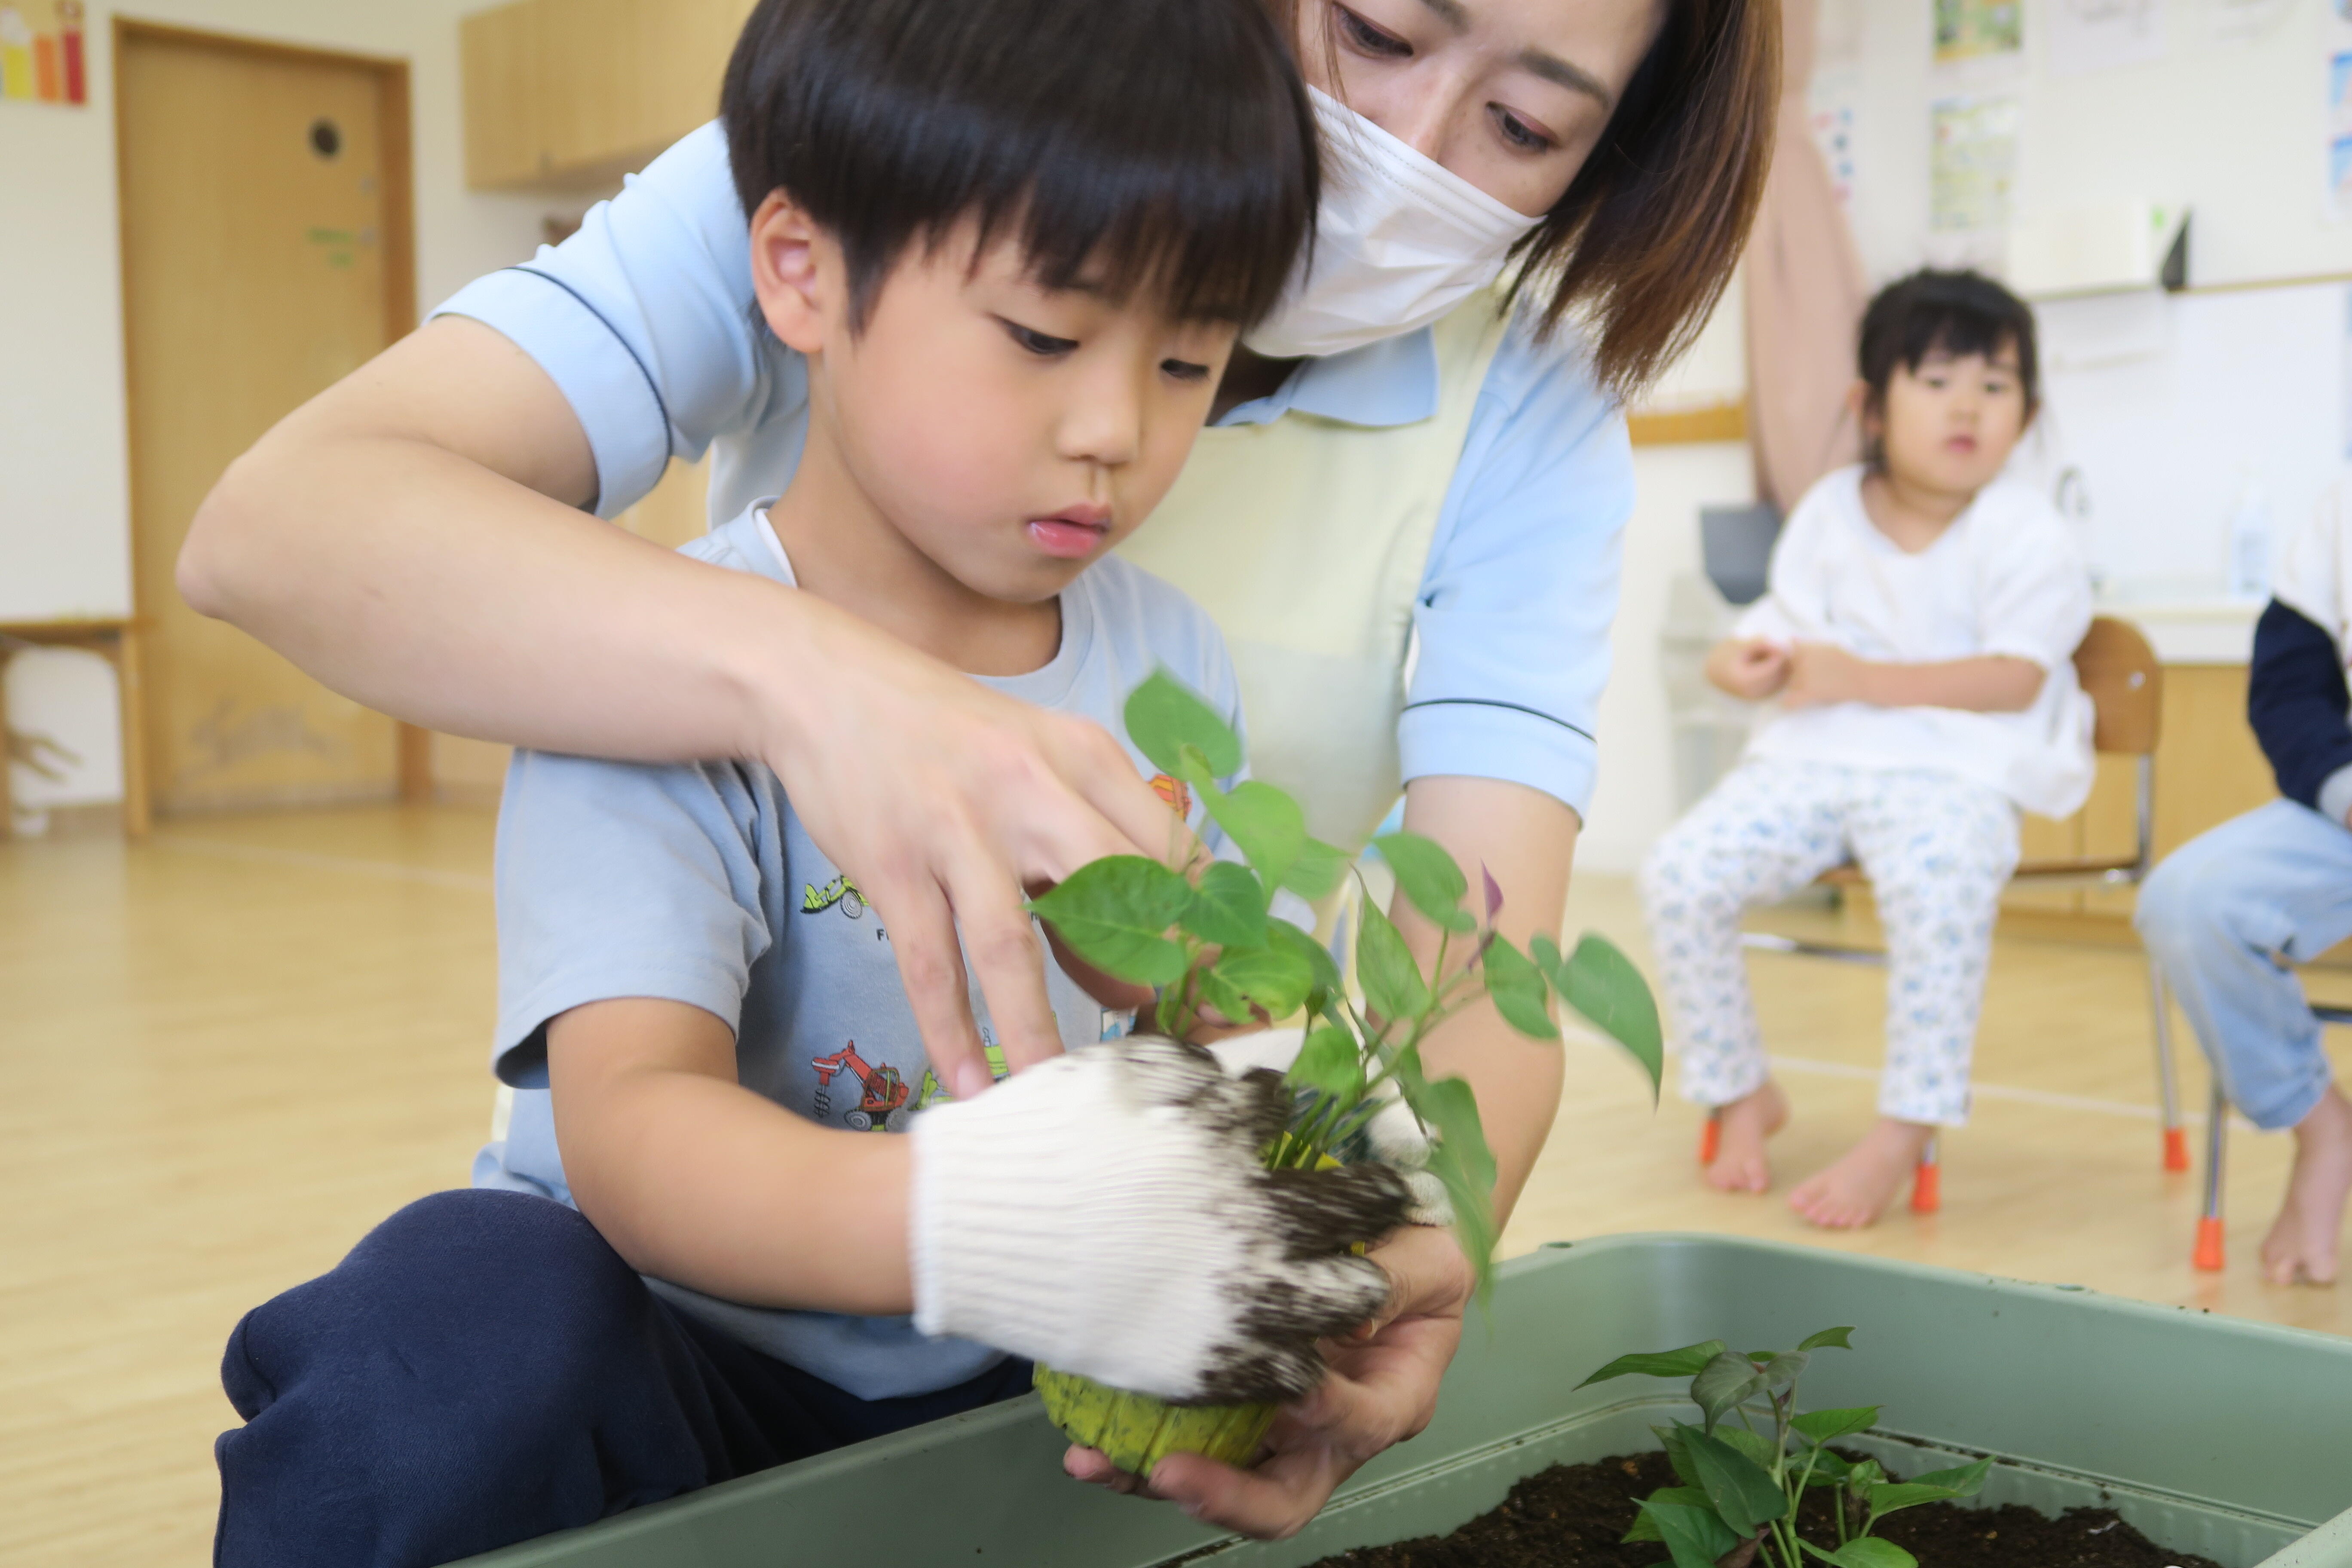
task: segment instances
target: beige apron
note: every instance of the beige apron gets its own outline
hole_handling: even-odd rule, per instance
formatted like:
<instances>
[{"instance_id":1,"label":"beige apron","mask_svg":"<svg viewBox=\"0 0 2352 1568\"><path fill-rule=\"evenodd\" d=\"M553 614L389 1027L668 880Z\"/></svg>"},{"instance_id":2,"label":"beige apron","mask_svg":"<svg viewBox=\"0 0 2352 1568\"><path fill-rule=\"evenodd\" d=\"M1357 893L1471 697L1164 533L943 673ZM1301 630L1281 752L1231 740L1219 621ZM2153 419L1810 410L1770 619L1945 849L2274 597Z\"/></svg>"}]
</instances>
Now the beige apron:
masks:
<instances>
[{"instance_id":1,"label":"beige apron","mask_svg":"<svg viewBox=\"0 0 2352 1568\"><path fill-rule=\"evenodd\" d=\"M1482 293L1433 325L1440 395L1433 416L1403 426L1369 426L1294 411L1270 423L1205 429L1171 494L1120 552L1192 595L1222 627L1238 675L1254 773L1298 798L1314 835L1352 851L1361 846L1398 797L1402 785L1398 738L1413 608L1438 518L1462 453L1473 411L1505 327L1493 298Z\"/></svg>"}]
</instances>

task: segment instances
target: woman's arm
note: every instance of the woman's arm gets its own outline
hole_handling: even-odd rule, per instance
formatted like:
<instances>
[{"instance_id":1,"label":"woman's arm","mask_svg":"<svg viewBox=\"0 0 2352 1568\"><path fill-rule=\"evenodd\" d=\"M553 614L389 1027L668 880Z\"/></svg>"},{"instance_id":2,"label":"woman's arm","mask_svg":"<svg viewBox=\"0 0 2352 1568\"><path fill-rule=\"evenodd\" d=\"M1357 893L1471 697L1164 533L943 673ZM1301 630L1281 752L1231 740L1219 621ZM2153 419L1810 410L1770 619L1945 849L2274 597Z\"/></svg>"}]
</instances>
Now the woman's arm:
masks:
<instances>
[{"instance_id":1,"label":"woman's arm","mask_svg":"<svg viewBox=\"0 0 2352 1568\"><path fill-rule=\"evenodd\" d=\"M2046 671L2034 660L2011 655L1990 655L1937 662L1909 663L1866 661L1833 645L1800 642L1790 650L1781 699L1786 707L1800 708L1854 700L1878 707L1935 707L1989 712L2021 711L2031 707L2041 691Z\"/></svg>"},{"instance_id":2,"label":"woman's arm","mask_svg":"<svg viewBox=\"0 0 2352 1568\"><path fill-rule=\"evenodd\" d=\"M1023 889L1051 882L1103 854L1164 852L1168 814L1115 742L1097 726L994 693L812 596L677 556L575 510L595 488L595 463L566 399L538 364L499 333L465 318L441 317L291 415L229 469L195 517L181 562L180 585L196 609L238 624L338 690L400 718L450 731L556 751L635 760L758 758L777 770L813 837L887 920L910 1000L942 1081L967 1095L986 1087L986 1068L969 1005L957 927L1015 1068L1059 1050Z\"/></svg>"}]
</instances>

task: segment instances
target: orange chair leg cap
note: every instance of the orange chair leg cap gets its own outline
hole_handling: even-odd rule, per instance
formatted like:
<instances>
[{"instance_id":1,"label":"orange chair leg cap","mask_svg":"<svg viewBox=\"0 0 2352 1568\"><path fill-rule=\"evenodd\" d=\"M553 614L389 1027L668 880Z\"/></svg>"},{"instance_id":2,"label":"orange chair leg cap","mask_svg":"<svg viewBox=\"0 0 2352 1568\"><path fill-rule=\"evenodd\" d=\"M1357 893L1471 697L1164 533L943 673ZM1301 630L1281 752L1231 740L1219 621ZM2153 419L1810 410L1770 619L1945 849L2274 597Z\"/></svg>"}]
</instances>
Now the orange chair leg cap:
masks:
<instances>
[{"instance_id":1,"label":"orange chair leg cap","mask_svg":"<svg viewBox=\"0 0 2352 1568\"><path fill-rule=\"evenodd\" d=\"M2185 1128L2165 1128L2164 1133L2163 1168L2168 1172L2186 1172L2191 1168Z\"/></svg>"},{"instance_id":2,"label":"orange chair leg cap","mask_svg":"<svg viewBox=\"0 0 2352 1568\"><path fill-rule=\"evenodd\" d=\"M1911 1211L1917 1214L1933 1214L1940 1209L1940 1167L1937 1163L1922 1162L1916 1169L1910 1205Z\"/></svg>"},{"instance_id":3,"label":"orange chair leg cap","mask_svg":"<svg viewBox=\"0 0 2352 1568\"><path fill-rule=\"evenodd\" d=\"M1710 1166L1715 1161L1719 1151L1720 1132L1719 1122L1711 1116L1704 1124L1699 1146L1698 1162L1702 1166Z\"/></svg>"},{"instance_id":4,"label":"orange chair leg cap","mask_svg":"<svg viewBox=\"0 0 2352 1568\"><path fill-rule=\"evenodd\" d=\"M2200 1270L2220 1271L2224 1268L2223 1222L2216 1217L2200 1217L2193 1256L2193 1266Z\"/></svg>"}]
</instances>

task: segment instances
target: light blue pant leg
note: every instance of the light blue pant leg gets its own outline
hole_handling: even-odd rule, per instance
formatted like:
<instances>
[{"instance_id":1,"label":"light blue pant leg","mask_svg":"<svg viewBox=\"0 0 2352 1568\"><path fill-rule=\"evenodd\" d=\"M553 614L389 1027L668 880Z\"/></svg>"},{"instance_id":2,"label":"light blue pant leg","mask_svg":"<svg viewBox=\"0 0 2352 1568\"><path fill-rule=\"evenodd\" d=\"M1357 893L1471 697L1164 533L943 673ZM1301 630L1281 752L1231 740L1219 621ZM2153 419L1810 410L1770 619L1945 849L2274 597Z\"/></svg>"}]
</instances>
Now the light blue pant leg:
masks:
<instances>
[{"instance_id":1,"label":"light blue pant leg","mask_svg":"<svg viewBox=\"0 0 2352 1568\"><path fill-rule=\"evenodd\" d=\"M2156 868L2140 892L2135 922L2178 997L2233 1105L2265 1130L2292 1127L2310 1112L2331 1080L2320 1031L2291 963L2306 962L2352 934L2352 831L2298 804L2281 799L2222 824L2182 846Z\"/></svg>"}]
</instances>

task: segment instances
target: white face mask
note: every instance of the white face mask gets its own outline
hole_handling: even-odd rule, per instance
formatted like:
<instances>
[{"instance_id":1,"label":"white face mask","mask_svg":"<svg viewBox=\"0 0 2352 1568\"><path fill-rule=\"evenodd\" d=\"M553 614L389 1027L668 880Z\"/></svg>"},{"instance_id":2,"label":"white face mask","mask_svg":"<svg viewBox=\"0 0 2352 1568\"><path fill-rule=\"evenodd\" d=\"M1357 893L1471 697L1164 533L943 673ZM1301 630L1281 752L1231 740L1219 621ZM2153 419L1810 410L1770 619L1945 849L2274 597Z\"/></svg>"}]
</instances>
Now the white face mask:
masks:
<instances>
[{"instance_id":1,"label":"white face mask","mask_svg":"<svg viewBox=\"0 0 2352 1568\"><path fill-rule=\"evenodd\" d=\"M1249 348L1272 358L1338 353L1425 326L1500 276L1509 248L1541 223L1502 204L1328 96L1309 88L1328 154L1310 267L1304 258L1273 313L1244 339Z\"/></svg>"}]
</instances>

